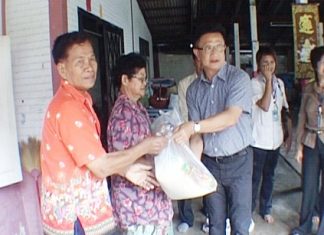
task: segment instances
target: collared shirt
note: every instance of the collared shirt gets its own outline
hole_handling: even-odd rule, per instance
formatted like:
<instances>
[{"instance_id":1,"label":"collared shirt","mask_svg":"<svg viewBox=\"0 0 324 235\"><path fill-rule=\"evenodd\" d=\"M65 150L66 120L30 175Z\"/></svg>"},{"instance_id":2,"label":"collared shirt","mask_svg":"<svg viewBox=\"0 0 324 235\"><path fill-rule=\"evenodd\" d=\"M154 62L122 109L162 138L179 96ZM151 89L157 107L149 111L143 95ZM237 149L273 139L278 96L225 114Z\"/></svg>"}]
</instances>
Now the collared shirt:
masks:
<instances>
[{"instance_id":1,"label":"collared shirt","mask_svg":"<svg viewBox=\"0 0 324 235\"><path fill-rule=\"evenodd\" d=\"M180 80L180 81L178 85L179 106L180 111L180 115L182 119L182 121L188 121L188 110L186 100L186 93L188 88L193 81L197 78L197 74L195 73L192 74Z\"/></svg>"},{"instance_id":2,"label":"collared shirt","mask_svg":"<svg viewBox=\"0 0 324 235\"><path fill-rule=\"evenodd\" d=\"M73 234L73 226L75 221L78 217L87 234L102 234L112 230L115 226L112 214L112 209L107 186L106 179L100 179L90 172L86 166L90 162L106 154L100 140L100 125L96 115L92 107L92 99L88 93L82 93L66 82L61 82L59 89L49 105L44 122L41 146L41 162L42 176L41 207L44 229L47 234Z\"/></svg>"},{"instance_id":3,"label":"collared shirt","mask_svg":"<svg viewBox=\"0 0 324 235\"><path fill-rule=\"evenodd\" d=\"M316 139L317 135L323 143L324 141L324 120L323 116L324 108L324 100L319 97L324 96L324 92L320 90L316 83L311 83L306 86L303 92L299 113L298 117L297 134L297 146L303 144L311 148L314 148L316 143ZM323 110L320 116L318 110L320 105ZM321 130L320 134L316 134L315 132L309 130ZM318 126L318 116L322 124L321 126Z\"/></svg>"},{"instance_id":4,"label":"collared shirt","mask_svg":"<svg viewBox=\"0 0 324 235\"><path fill-rule=\"evenodd\" d=\"M259 74L251 80L253 95L252 100L253 104L252 109L253 131L252 130L253 141L252 146L263 149L269 150L273 150L279 148L283 141L283 132L281 118L281 113L282 107L288 108L288 104L285 93L284 84L282 80L273 75L273 90L271 95L271 99L269 109L267 112L263 110L257 105L257 101L261 99L265 91L266 82L264 76L261 75L263 74Z\"/></svg>"},{"instance_id":5,"label":"collared shirt","mask_svg":"<svg viewBox=\"0 0 324 235\"><path fill-rule=\"evenodd\" d=\"M244 71L226 63L216 75L210 81L206 79L203 73L198 77L200 78L192 82L188 89L186 98L188 106L189 120L197 121L202 120L222 112L226 109L235 106L241 107L243 111L237 123L233 126L218 132L203 134L204 146L204 153L210 156L227 156L235 153L250 145L252 141L252 125L251 120L252 90L249 76Z\"/></svg>"},{"instance_id":6,"label":"collared shirt","mask_svg":"<svg viewBox=\"0 0 324 235\"><path fill-rule=\"evenodd\" d=\"M116 175L112 175L112 185L111 189L114 212L117 222L121 228L125 229L135 225L151 225L163 227L168 227L172 219L173 213L171 200L166 195L161 188L157 188L147 191L133 184L123 177ZM140 102L136 103L130 100L127 96L120 94L112 110L108 124L107 133L108 152L127 149L137 144L151 134L150 129L150 120L147 111ZM154 162L152 156L147 156L147 160Z\"/></svg>"}]
</instances>

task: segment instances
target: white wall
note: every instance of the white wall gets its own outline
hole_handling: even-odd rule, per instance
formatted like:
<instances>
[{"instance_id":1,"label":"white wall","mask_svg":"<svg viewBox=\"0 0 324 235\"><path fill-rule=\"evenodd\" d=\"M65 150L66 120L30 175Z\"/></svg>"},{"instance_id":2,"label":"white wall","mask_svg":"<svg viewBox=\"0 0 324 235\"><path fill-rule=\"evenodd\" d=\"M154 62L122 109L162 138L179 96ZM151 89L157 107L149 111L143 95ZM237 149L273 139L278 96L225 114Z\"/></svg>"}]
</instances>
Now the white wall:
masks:
<instances>
[{"instance_id":1,"label":"white wall","mask_svg":"<svg viewBox=\"0 0 324 235\"><path fill-rule=\"evenodd\" d=\"M97 1L92 1L91 10L91 14L95 15L112 24L118 27L123 29L124 37L124 42L125 54L133 51L133 45L131 5L131 1L132 1L133 14L134 46L134 51L139 53L139 37L141 37L149 42L150 46L150 68L151 76L153 76L153 61L152 40L151 35L148 28L140 9L136 0L95 0ZM86 10L86 0L68 0L68 31L78 30L78 17L77 6L85 10ZM102 16L100 16L100 9L102 9Z\"/></svg>"},{"instance_id":2,"label":"white wall","mask_svg":"<svg viewBox=\"0 0 324 235\"><path fill-rule=\"evenodd\" d=\"M14 92L15 100L16 116L19 140L25 140L30 136L40 137L41 129L45 110L49 101L53 97L52 84L51 63L49 29L49 6L48 1L40 0L6 0L6 25L7 33L11 38Z\"/></svg>"},{"instance_id":3,"label":"white wall","mask_svg":"<svg viewBox=\"0 0 324 235\"><path fill-rule=\"evenodd\" d=\"M160 78L161 77L169 78L173 78L177 81L178 81L194 72L194 68L192 56L191 54L169 54L159 53Z\"/></svg>"},{"instance_id":4,"label":"white wall","mask_svg":"<svg viewBox=\"0 0 324 235\"><path fill-rule=\"evenodd\" d=\"M139 53L139 36L149 42L150 48L149 46L150 60L150 75L152 78L154 74L153 61L153 47L152 39L151 35L144 18L136 0L132 0L133 2L133 8L134 28L134 39L135 51Z\"/></svg>"},{"instance_id":5,"label":"white wall","mask_svg":"<svg viewBox=\"0 0 324 235\"><path fill-rule=\"evenodd\" d=\"M16 126L15 112L14 107L13 86L12 81L12 71L10 45L10 40L9 36L0 36L0 62L1 60L0 67L0 113L1 111L0 120L0 162L3 162L0 166L0 188L19 181L22 179L20 164L20 160L19 156L17 139Z\"/></svg>"},{"instance_id":6,"label":"white wall","mask_svg":"<svg viewBox=\"0 0 324 235\"><path fill-rule=\"evenodd\" d=\"M6 24L7 34L11 37L12 52L13 78L17 127L19 140L27 140L28 137L33 136L40 138L44 114L48 104L53 95L51 64L51 54L49 28L49 1L41 0L6 0ZM133 43L131 15L131 0L93 0L91 13L123 29L124 35L125 54L133 51ZM139 44L138 40L139 36L148 41L150 45L150 71L153 76L153 64L152 41L150 33L138 5L136 0L132 0L133 5L134 27L134 51L139 51ZM68 18L68 31L78 30L78 17L77 8L86 9L86 0L68 0L67 4Z\"/></svg>"}]
</instances>

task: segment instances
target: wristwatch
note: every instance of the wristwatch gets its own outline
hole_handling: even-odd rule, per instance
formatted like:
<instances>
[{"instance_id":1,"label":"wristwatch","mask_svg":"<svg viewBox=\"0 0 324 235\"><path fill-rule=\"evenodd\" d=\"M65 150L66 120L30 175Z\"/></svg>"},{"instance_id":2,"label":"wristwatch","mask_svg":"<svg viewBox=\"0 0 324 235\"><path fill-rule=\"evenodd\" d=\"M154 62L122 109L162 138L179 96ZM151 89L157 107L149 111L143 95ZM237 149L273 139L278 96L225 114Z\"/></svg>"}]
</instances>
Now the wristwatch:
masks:
<instances>
[{"instance_id":1,"label":"wristwatch","mask_svg":"<svg viewBox=\"0 0 324 235\"><path fill-rule=\"evenodd\" d=\"M194 133L199 133L201 129L201 124L200 126L199 122L194 122L194 126L193 127Z\"/></svg>"}]
</instances>

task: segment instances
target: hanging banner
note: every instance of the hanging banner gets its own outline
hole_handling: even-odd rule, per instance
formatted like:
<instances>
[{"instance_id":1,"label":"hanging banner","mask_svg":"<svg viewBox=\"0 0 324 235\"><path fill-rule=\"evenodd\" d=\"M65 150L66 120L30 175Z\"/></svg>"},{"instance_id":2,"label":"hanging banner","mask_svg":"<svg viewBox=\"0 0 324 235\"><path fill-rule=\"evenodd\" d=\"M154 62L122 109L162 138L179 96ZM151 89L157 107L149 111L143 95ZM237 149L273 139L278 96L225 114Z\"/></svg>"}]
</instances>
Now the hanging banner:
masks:
<instances>
[{"instance_id":1,"label":"hanging banner","mask_svg":"<svg viewBox=\"0 0 324 235\"><path fill-rule=\"evenodd\" d=\"M312 49L318 45L317 38L317 32L319 20L319 16L318 9L319 4L292 4L293 29L294 31L294 44L295 66L295 77L298 79L311 79L315 76L310 62L310 53Z\"/></svg>"}]
</instances>

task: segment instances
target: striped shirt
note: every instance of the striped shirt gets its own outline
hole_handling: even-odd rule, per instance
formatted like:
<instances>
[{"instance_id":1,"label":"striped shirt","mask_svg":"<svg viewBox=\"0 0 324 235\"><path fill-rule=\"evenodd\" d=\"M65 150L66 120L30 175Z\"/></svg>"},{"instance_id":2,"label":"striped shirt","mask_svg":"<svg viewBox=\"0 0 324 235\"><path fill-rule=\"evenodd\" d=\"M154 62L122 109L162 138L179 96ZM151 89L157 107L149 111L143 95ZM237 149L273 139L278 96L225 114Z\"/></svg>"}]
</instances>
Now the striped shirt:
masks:
<instances>
[{"instance_id":1,"label":"striped shirt","mask_svg":"<svg viewBox=\"0 0 324 235\"><path fill-rule=\"evenodd\" d=\"M203 134L204 148L202 153L212 156L226 156L231 155L243 149L252 143L252 124L251 119L252 97L252 90L249 76L244 71L226 63L217 74L213 77L211 81L206 79L203 73L200 75L199 79L195 80L188 88L186 98L188 106L189 120L196 121L203 120L222 112L227 108L235 106L242 108L243 111L237 123L233 126L218 132Z\"/></svg>"}]
</instances>

